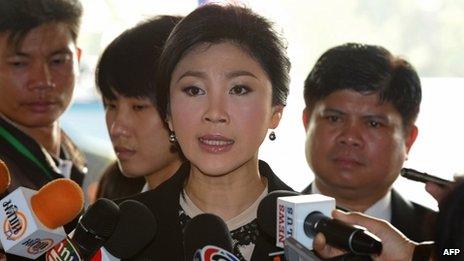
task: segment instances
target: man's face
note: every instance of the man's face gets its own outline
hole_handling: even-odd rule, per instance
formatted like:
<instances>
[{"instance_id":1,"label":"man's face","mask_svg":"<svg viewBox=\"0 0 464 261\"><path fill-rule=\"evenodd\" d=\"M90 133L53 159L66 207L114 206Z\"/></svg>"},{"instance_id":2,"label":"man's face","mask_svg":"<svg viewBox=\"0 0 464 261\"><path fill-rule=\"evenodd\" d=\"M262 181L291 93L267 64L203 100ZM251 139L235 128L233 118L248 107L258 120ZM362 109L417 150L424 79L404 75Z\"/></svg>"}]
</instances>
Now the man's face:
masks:
<instances>
[{"instance_id":1,"label":"man's face","mask_svg":"<svg viewBox=\"0 0 464 261\"><path fill-rule=\"evenodd\" d=\"M35 28L28 32L24 39L16 47L8 43L9 32L0 33L0 112L16 123L29 128L49 126L57 120L66 109L70 103L78 70L78 51L67 26L61 23L47 23Z\"/></svg>"},{"instance_id":2,"label":"man's face","mask_svg":"<svg viewBox=\"0 0 464 261\"><path fill-rule=\"evenodd\" d=\"M306 156L308 163L316 175L316 183L321 190L329 191L332 196L343 195L359 196L373 193L378 194L380 190L386 192L397 177L409 150L417 135L417 129L414 125L404 131L401 116L389 101L380 105L377 93L365 95L351 90L338 90L317 102L312 110L304 109L303 120L307 134L306 143Z\"/></svg>"}]
</instances>

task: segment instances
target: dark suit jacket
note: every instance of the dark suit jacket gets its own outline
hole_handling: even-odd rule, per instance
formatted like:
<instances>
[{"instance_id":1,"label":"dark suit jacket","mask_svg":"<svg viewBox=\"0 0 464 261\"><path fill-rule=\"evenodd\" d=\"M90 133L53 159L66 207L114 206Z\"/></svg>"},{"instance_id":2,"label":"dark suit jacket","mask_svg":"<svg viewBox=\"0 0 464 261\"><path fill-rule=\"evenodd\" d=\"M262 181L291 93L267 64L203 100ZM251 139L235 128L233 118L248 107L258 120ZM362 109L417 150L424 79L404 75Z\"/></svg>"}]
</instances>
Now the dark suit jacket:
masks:
<instances>
[{"instance_id":1,"label":"dark suit jacket","mask_svg":"<svg viewBox=\"0 0 464 261\"><path fill-rule=\"evenodd\" d=\"M401 231L409 238L417 242L433 240L433 234L431 230L433 224L436 218L437 214L436 212L423 206L404 199L399 193L392 189L391 193L392 209L392 217L391 224Z\"/></svg>"},{"instance_id":2,"label":"dark suit jacket","mask_svg":"<svg viewBox=\"0 0 464 261\"><path fill-rule=\"evenodd\" d=\"M179 218L179 198L182 191L184 182L190 170L190 164L184 163L174 175L174 176L153 190L127 198L139 201L144 204L152 211L156 218L158 223L158 230L154 240L135 257L130 260L165 260L184 261L183 240L183 236ZM255 245L251 260L262 261L271 260L268 256L271 252L282 251L275 246L275 242L266 237L261 232ZM276 176L265 162L260 161L259 166L260 174L266 177L268 181L268 191L281 190L293 190L284 183Z\"/></svg>"},{"instance_id":3,"label":"dark suit jacket","mask_svg":"<svg viewBox=\"0 0 464 261\"><path fill-rule=\"evenodd\" d=\"M36 190L40 189L44 185L54 179L64 177L56 171L52 166L51 159L44 154L41 147L35 140L18 129L0 117L0 127L5 135L0 135L0 158L6 163L11 175L11 183L7 192L9 193L21 186ZM63 157L72 161L73 165L71 171L71 179L80 185L82 185L85 174L87 170L86 164L84 156L77 147L63 131L62 134L61 150ZM46 168L50 176L46 175L44 171L40 167L18 150L18 148L12 145L12 141L6 137L10 135L30 151L33 156Z\"/></svg>"},{"instance_id":4,"label":"dark suit jacket","mask_svg":"<svg viewBox=\"0 0 464 261\"><path fill-rule=\"evenodd\" d=\"M391 224L398 229L410 239L419 242L428 240L432 240L432 234L430 230L431 225L436 217L436 212L423 206L404 199L399 193L392 189L391 198L392 215ZM307 194L311 193L311 184L301 192Z\"/></svg>"}]
</instances>

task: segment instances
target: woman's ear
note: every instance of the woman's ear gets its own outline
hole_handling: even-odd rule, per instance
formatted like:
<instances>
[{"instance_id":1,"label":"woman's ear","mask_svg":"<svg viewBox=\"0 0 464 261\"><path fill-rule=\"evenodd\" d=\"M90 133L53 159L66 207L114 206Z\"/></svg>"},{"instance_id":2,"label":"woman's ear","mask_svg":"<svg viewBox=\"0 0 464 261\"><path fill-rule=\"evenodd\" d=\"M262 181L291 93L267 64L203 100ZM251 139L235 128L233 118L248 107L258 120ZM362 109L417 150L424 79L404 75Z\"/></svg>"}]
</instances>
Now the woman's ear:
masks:
<instances>
[{"instance_id":1,"label":"woman's ear","mask_svg":"<svg viewBox=\"0 0 464 261\"><path fill-rule=\"evenodd\" d=\"M284 106L282 105L276 105L274 106L273 107L273 112L272 114L269 128L272 129L276 129L279 124L282 117Z\"/></svg>"}]
</instances>

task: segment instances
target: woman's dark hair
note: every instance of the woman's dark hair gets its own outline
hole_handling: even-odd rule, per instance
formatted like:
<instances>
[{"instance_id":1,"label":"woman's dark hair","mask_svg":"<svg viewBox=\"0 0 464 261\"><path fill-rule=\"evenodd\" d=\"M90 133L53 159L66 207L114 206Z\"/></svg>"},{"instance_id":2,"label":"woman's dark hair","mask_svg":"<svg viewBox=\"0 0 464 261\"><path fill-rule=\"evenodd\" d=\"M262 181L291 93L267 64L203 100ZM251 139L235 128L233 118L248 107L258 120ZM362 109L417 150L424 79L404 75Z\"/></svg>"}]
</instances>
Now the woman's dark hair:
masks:
<instances>
[{"instance_id":1,"label":"woman's dark hair","mask_svg":"<svg viewBox=\"0 0 464 261\"><path fill-rule=\"evenodd\" d=\"M394 56L384 48L379 46L350 43L332 48L325 52L318 60L305 81L304 88L304 97L307 108L312 109L317 102L336 91L346 89L353 90L362 94L378 93L381 102L390 102L401 115L404 128L414 122L418 116L421 99L421 85L419 77L412 65L405 60Z\"/></svg>"},{"instance_id":2,"label":"woman's dark hair","mask_svg":"<svg viewBox=\"0 0 464 261\"><path fill-rule=\"evenodd\" d=\"M153 81L155 72L157 68L158 59L164 44L170 33L174 27L181 19L181 17L175 16L158 16L143 22L130 29L126 30L109 44L101 56L96 68L96 85L103 98L111 100L115 99L115 92L127 97L148 98L156 105L157 100Z\"/></svg>"},{"instance_id":3,"label":"woman's dark hair","mask_svg":"<svg viewBox=\"0 0 464 261\"><path fill-rule=\"evenodd\" d=\"M63 23L68 27L74 42L76 42L82 17L83 9L79 0L0 0L0 33L6 32L9 33L8 37L9 43L16 47L17 47L22 40L27 34L31 30L44 24L49 23Z\"/></svg>"},{"instance_id":4,"label":"woman's dark hair","mask_svg":"<svg viewBox=\"0 0 464 261\"><path fill-rule=\"evenodd\" d=\"M169 38L161 55L157 75L157 97L159 97L158 109L162 117L166 117L169 113L169 91L171 76L177 64L183 57L187 53L196 46L203 43L215 44L223 42L230 42L240 47L258 62L267 74L272 84L272 105L285 105L289 90L289 75L290 63L285 51L285 47L281 39L273 29L270 22L247 8L230 5L224 6L209 4L198 8L185 17L174 29Z\"/></svg>"}]
</instances>

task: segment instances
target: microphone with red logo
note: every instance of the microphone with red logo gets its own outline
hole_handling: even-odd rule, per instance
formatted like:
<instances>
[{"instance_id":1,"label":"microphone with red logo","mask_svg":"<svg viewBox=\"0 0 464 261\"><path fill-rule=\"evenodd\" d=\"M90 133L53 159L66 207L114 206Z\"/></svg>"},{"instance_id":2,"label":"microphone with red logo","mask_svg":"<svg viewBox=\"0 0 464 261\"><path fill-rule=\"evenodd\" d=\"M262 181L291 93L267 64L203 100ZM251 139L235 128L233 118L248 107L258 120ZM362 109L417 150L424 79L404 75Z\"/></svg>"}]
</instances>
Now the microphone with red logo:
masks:
<instances>
[{"instance_id":1,"label":"microphone with red logo","mask_svg":"<svg viewBox=\"0 0 464 261\"><path fill-rule=\"evenodd\" d=\"M325 235L327 244L344 249L358 255L380 254L382 250L382 243L377 237L369 232L364 228L357 226L353 226L338 220L329 217L333 209L335 209L335 199L318 194L302 195L295 196L293 192L274 191L268 194L261 202L258 208L258 223L263 230L271 236L276 236L276 245L283 248L288 237L292 237L311 250L314 236L320 232Z\"/></svg>"},{"instance_id":2,"label":"microphone with red logo","mask_svg":"<svg viewBox=\"0 0 464 261\"><path fill-rule=\"evenodd\" d=\"M73 234L62 242L46 253L46 260L51 261L67 261L90 260L94 261L107 260L114 260L131 258L144 248L153 238L157 229L157 223L155 218L151 211L144 205L138 201L130 200L123 201L119 206L111 200L101 198L91 205L79 222ZM105 246L105 250L100 248Z\"/></svg>"},{"instance_id":3,"label":"microphone with red logo","mask_svg":"<svg viewBox=\"0 0 464 261\"><path fill-rule=\"evenodd\" d=\"M100 199L91 205L81 218L77 225L71 238L68 237L49 251L48 251L46 256L47 260L89 260L110 236L115 228L119 218L119 208L116 203L107 199Z\"/></svg>"},{"instance_id":4,"label":"microphone with red logo","mask_svg":"<svg viewBox=\"0 0 464 261\"><path fill-rule=\"evenodd\" d=\"M183 240L184 244L185 261L212 261L216 260L227 261L238 261L240 260L231 253L233 248L232 240L228 229L224 221L218 216L211 214L200 214L189 221L185 227Z\"/></svg>"},{"instance_id":5,"label":"microphone with red logo","mask_svg":"<svg viewBox=\"0 0 464 261\"><path fill-rule=\"evenodd\" d=\"M22 187L18 188L3 198L0 202L0 215L1 229L0 238L5 252L16 255L32 259L35 259L65 238L66 234L62 226L70 222L79 214L83 207L84 202L82 190L77 183L69 179L56 179L48 183L38 191ZM3 177L0 180L10 180Z\"/></svg>"}]
</instances>

